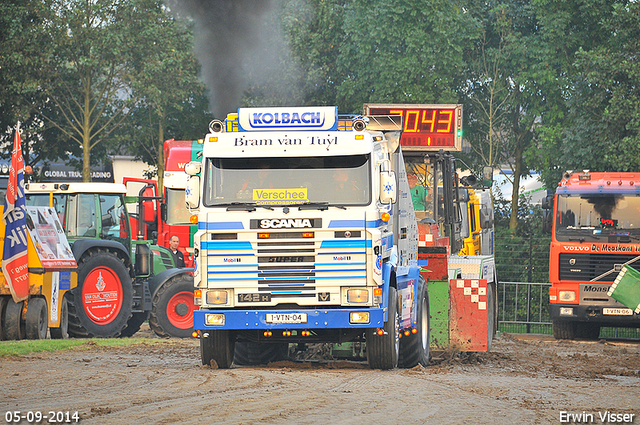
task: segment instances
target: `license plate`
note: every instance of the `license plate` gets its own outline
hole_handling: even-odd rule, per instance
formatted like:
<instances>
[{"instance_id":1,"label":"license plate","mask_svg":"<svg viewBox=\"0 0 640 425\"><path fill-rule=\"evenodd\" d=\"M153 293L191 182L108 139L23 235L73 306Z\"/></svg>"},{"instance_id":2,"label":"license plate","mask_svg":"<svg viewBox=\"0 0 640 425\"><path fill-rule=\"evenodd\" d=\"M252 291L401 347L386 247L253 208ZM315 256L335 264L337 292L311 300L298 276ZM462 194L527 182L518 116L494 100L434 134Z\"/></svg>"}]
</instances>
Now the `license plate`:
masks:
<instances>
[{"instance_id":1,"label":"license plate","mask_svg":"<svg viewBox=\"0 0 640 425\"><path fill-rule=\"evenodd\" d=\"M307 323L307 313L277 313L279 314L271 313L266 313L266 323L277 323L279 324L284 323L296 324L301 323Z\"/></svg>"},{"instance_id":2,"label":"license plate","mask_svg":"<svg viewBox=\"0 0 640 425\"><path fill-rule=\"evenodd\" d=\"M606 315L616 315L629 316L633 315L633 310L625 308L603 308L603 314Z\"/></svg>"}]
</instances>

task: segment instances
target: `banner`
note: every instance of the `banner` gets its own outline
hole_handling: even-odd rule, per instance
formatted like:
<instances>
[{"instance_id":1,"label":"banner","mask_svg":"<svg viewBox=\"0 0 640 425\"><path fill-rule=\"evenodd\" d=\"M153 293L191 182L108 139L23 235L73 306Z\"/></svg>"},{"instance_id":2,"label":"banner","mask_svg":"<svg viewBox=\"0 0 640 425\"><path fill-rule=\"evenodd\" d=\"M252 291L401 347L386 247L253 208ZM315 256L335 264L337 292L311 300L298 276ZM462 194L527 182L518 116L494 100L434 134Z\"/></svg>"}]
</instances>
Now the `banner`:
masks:
<instances>
[{"instance_id":1,"label":"banner","mask_svg":"<svg viewBox=\"0 0 640 425\"><path fill-rule=\"evenodd\" d=\"M76 268L77 265L71 249L65 234L55 210L51 207L27 206L27 226L34 246L44 268Z\"/></svg>"},{"instance_id":2,"label":"banner","mask_svg":"<svg viewBox=\"0 0 640 425\"><path fill-rule=\"evenodd\" d=\"M5 201L3 219L5 225L4 246L2 261L2 270L14 301L17 303L27 298L29 293L27 244L27 226L24 189L24 165L18 126L15 134L13 150Z\"/></svg>"}]
</instances>

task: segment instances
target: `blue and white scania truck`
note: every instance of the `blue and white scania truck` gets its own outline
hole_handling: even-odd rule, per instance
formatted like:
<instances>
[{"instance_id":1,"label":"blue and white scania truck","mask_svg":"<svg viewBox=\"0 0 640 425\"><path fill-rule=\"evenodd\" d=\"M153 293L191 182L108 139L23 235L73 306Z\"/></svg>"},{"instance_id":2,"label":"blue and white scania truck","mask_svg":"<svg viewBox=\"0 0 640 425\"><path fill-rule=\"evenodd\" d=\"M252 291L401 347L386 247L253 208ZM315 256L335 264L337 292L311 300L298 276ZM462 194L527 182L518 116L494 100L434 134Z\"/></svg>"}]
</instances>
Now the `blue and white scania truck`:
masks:
<instances>
[{"instance_id":1,"label":"blue and white scania truck","mask_svg":"<svg viewBox=\"0 0 640 425\"><path fill-rule=\"evenodd\" d=\"M417 260L417 225L399 140L402 127L400 116L376 116L339 120L336 107L305 107L301 108L239 108L237 131L226 132L224 123L214 120L204 140L202 160L189 163L184 170L190 175L186 191L187 204L198 216L198 231L193 239L196 261L195 300L200 309L194 312L194 328L200 337L202 364L228 368L236 358L236 364L261 363L285 351L290 343L361 342L372 368L388 369L429 363L429 303L426 283L420 275Z\"/></svg>"}]
</instances>

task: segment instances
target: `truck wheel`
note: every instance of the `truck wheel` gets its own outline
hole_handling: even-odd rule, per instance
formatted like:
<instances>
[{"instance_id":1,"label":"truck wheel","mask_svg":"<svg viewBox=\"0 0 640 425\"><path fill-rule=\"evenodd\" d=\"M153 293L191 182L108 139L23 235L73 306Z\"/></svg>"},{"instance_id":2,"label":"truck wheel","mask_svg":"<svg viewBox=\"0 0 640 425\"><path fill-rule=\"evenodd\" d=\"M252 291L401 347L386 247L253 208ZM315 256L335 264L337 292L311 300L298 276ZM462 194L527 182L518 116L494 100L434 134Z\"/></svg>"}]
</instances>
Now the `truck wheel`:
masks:
<instances>
[{"instance_id":1,"label":"truck wheel","mask_svg":"<svg viewBox=\"0 0 640 425\"><path fill-rule=\"evenodd\" d=\"M46 339L48 327L48 322L47 305L45 299L36 297L34 297L29 299L27 306L25 325L25 334L27 339L37 340Z\"/></svg>"},{"instance_id":2,"label":"truck wheel","mask_svg":"<svg viewBox=\"0 0 640 425\"><path fill-rule=\"evenodd\" d=\"M395 288L389 287L388 316L388 320L383 327L384 335L377 335L374 329L367 329L366 334L366 345L368 362L370 367L376 369L392 369L396 367L398 363L399 347L399 325L398 302L397 293Z\"/></svg>"},{"instance_id":3,"label":"truck wheel","mask_svg":"<svg viewBox=\"0 0 640 425\"><path fill-rule=\"evenodd\" d=\"M194 310L197 309L194 303L194 285L193 276L185 274L175 276L163 283L156 293L153 299L152 308L149 320L149 324L152 330L160 337L174 337L187 338L191 336L194 330Z\"/></svg>"},{"instance_id":4,"label":"truck wheel","mask_svg":"<svg viewBox=\"0 0 640 425\"><path fill-rule=\"evenodd\" d=\"M416 325L417 333L406 336L400 339L400 347L398 361L398 366L404 368L412 368L419 364L423 366L428 366L430 355L430 318L429 299L426 281L421 275L419 281L418 296L416 302Z\"/></svg>"},{"instance_id":5,"label":"truck wheel","mask_svg":"<svg viewBox=\"0 0 640 425\"><path fill-rule=\"evenodd\" d=\"M576 323L569 321L553 320L552 325L554 339L567 339L571 340L575 339L576 335Z\"/></svg>"},{"instance_id":6,"label":"truck wheel","mask_svg":"<svg viewBox=\"0 0 640 425\"><path fill-rule=\"evenodd\" d=\"M50 335L52 339L68 339L69 336L68 331L69 326L68 317L68 302L66 297L63 297L62 301L60 304L60 326L50 328Z\"/></svg>"},{"instance_id":7,"label":"truck wheel","mask_svg":"<svg viewBox=\"0 0 640 425\"><path fill-rule=\"evenodd\" d=\"M230 367L233 361L234 355L235 335L230 331L222 330L216 331L201 331L200 344L201 357L203 365L208 365L214 367L213 360L218 368L225 369Z\"/></svg>"},{"instance_id":8,"label":"truck wheel","mask_svg":"<svg viewBox=\"0 0 640 425\"><path fill-rule=\"evenodd\" d=\"M7 304L8 300L8 297L0 296L0 341L5 340L7 339L5 331L5 321L4 323L5 308Z\"/></svg>"},{"instance_id":9,"label":"truck wheel","mask_svg":"<svg viewBox=\"0 0 640 425\"><path fill-rule=\"evenodd\" d=\"M149 311L145 312L139 312L133 313L130 319L128 320L127 325L120 334L120 337L130 337L134 335L139 330L141 326L149 317Z\"/></svg>"},{"instance_id":10,"label":"truck wheel","mask_svg":"<svg viewBox=\"0 0 640 425\"><path fill-rule=\"evenodd\" d=\"M25 333L24 322L22 322L21 318L23 306L23 302L15 303L13 299L10 297L5 308L4 321L5 335L7 340L20 340L25 338Z\"/></svg>"},{"instance_id":11,"label":"truck wheel","mask_svg":"<svg viewBox=\"0 0 640 425\"><path fill-rule=\"evenodd\" d=\"M245 366L265 364L278 361L285 360L288 358L288 343L261 343L246 341L244 342L236 342L235 347L234 364Z\"/></svg>"},{"instance_id":12,"label":"truck wheel","mask_svg":"<svg viewBox=\"0 0 640 425\"><path fill-rule=\"evenodd\" d=\"M79 337L117 337L125 327L132 313L133 297L132 279L122 260L114 253L102 250L91 252L80 260L78 266L78 286L70 291L69 304L69 331L72 336Z\"/></svg>"},{"instance_id":13,"label":"truck wheel","mask_svg":"<svg viewBox=\"0 0 640 425\"><path fill-rule=\"evenodd\" d=\"M576 337L579 338L589 340L598 340L600 332L600 325L589 323L576 323Z\"/></svg>"}]
</instances>

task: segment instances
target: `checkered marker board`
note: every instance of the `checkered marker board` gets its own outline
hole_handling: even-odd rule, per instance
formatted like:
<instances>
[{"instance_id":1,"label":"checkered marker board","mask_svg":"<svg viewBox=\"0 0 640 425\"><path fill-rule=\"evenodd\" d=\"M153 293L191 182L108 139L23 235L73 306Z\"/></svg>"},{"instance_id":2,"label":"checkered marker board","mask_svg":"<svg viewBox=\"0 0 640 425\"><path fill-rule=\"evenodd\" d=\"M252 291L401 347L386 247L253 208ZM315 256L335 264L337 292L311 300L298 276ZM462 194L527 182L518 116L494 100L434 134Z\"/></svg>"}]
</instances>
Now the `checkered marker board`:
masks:
<instances>
[{"instance_id":1,"label":"checkered marker board","mask_svg":"<svg viewBox=\"0 0 640 425\"><path fill-rule=\"evenodd\" d=\"M640 272L631 267L624 265L622 269L609 289L607 295L613 298L627 307L633 310L636 314L640 314Z\"/></svg>"},{"instance_id":2,"label":"checkered marker board","mask_svg":"<svg viewBox=\"0 0 640 425\"><path fill-rule=\"evenodd\" d=\"M488 351L487 296L487 279L451 279L450 284L450 343L456 346L462 351L471 351L484 352Z\"/></svg>"},{"instance_id":3,"label":"checkered marker board","mask_svg":"<svg viewBox=\"0 0 640 425\"><path fill-rule=\"evenodd\" d=\"M433 241L433 235L431 234L419 234L418 239L418 246L420 247L424 247L432 245Z\"/></svg>"}]
</instances>

